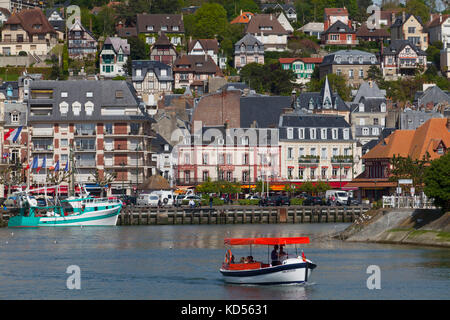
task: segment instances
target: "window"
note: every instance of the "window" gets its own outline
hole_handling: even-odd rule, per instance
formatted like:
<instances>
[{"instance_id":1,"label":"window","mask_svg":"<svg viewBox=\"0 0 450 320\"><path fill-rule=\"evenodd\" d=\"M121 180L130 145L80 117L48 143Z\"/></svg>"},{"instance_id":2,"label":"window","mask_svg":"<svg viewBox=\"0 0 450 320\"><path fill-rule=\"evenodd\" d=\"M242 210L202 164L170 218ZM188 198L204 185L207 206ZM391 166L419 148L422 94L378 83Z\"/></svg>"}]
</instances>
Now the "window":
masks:
<instances>
[{"instance_id":1,"label":"window","mask_svg":"<svg viewBox=\"0 0 450 320\"><path fill-rule=\"evenodd\" d=\"M316 148L311 148L310 150L310 154L313 156L316 156Z\"/></svg>"},{"instance_id":2,"label":"window","mask_svg":"<svg viewBox=\"0 0 450 320\"><path fill-rule=\"evenodd\" d=\"M369 135L369 128L365 127L362 129L362 135L367 136Z\"/></svg>"},{"instance_id":3,"label":"window","mask_svg":"<svg viewBox=\"0 0 450 320\"><path fill-rule=\"evenodd\" d=\"M139 77L141 76L142 70L140 69L136 69L136 76Z\"/></svg>"},{"instance_id":4,"label":"window","mask_svg":"<svg viewBox=\"0 0 450 320\"><path fill-rule=\"evenodd\" d=\"M91 98L93 97L93 92L86 92L86 97Z\"/></svg>"},{"instance_id":5,"label":"window","mask_svg":"<svg viewBox=\"0 0 450 320\"><path fill-rule=\"evenodd\" d=\"M227 160L227 164L232 164L233 163L232 159L232 157L233 159L232 154L227 154L226 157Z\"/></svg>"},{"instance_id":6,"label":"window","mask_svg":"<svg viewBox=\"0 0 450 320\"><path fill-rule=\"evenodd\" d=\"M322 167L321 169L321 173L322 179L326 179L327 173L327 168Z\"/></svg>"},{"instance_id":7,"label":"window","mask_svg":"<svg viewBox=\"0 0 450 320\"><path fill-rule=\"evenodd\" d=\"M408 27L408 33L415 33L415 27Z\"/></svg>"},{"instance_id":8,"label":"window","mask_svg":"<svg viewBox=\"0 0 450 320\"><path fill-rule=\"evenodd\" d=\"M85 105L85 111L87 116L92 116L94 108L94 104L92 102L88 101Z\"/></svg>"},{"instance_id":9,"label":"window","mask_svg":"<svg viewBox=\"0 0 450 320\"><path fill-rule=\"evenodd\" d=\"M354 75L353 69L350 69L349 72L349 78L352 79L353 79Z\"/></svg>"},{"instance_id":10,"label":"window","mask_svg":"<svg viewBox=\"0 0 450 320\"><path fill-rule=\"evenodd\" d=\"M113 124L111 123L105 123L104 128L106 134L112 134L113 132Z\"/></svg>"},{"instance_id":11,"label":"window","mask_svg":"<svg viewBox=\"0 0 450 320\"><path fill-rule=\"evenodd\" d=\"M20 113L12 113L11 116L11 122L15 123L19 122L20 117Z\"/></svg>"},{"instance_id":12,"label":"window","mask_svg":"<svg viewBox=\"0 0 450 320\"><path fill-rule=\"evenodd\" d=\"M379 128L377 127L373 127L372 130L372 135L377 136L379 135Z\"/></svg>"},{"instance_id":13,"label":"window","mask_svg":"<svg viewBox=\"0 0 450 320\"><path fill-rule=\"evenodd\" d=\"M337 128L333 128L332 131L332 139L334 140L338 139L338 130Z\"/></svg>"},{"instance_id":14,"label":"window","mask_svg":"<svg viewBox=\"0 0 450 320\"><path fill-rule=\"evenodd\" d=\"M359 78L364 78L364 73L363 69L360 69L359 72Z\"/></svg>"},{"instance_id":15,"label":"window","mask_svg":"<svg viewBox=\"0 0 450 320\"><path fill-rule=\"evenodd\" d=\"M305 137L305 129L303 128L299 128L298 131L299 139L304 139Z\"/></svg>"},{"instance_id":16,"label":"window","mask_svg":"<svg viewBox=\"0 0 450 320\"><path fill-rule=\"evenodd\" d=\"M293 139L293 128L287 128L287 139Z\"/></svg>"},{"instance_id":17,"label":"window","mask_svg":"<svg viewBox=\"0 0 450 320\"><path fill-rule=\"evenodd\" d=\"M321 149L321 159L327 159L327 147L326 149L325 147Z\"/></svg>"},{"instance_id":18,"label":"window","mask_svg":"<svg viewBox=\"0 0 450 320\"><path fill-rule=\"evenodd\" d=\"M337 69L336 73L339 77L342 73L341 69Z\"/></svg>"},{"instance_id":19,"label":"window","mask_svg":"<svg viewBox=\"0 0 450 320\"><path fill-rule=\"evenodd\" d=\"M68 139L61 139L61 147L68 147Z\"/></svg>"},{"instance_id":20,"label":"window","mask_svg":"<svg viewBox=\"0 0 450 320\"><path fill-rule=\"evenodd\" d=\"M61 98L67 98L68 97L68 93L66 92L61 92Z\"/></svg>"},{"instance_id":21,"label":"window","mask_svg":"<svg viewBox=\"0 0 450 320\"><path fill-rule=\"evenodd\" d=\"M338 156L339 155L338 148L333 148L332 151L332 155L334 156Z\"/></svg>"},{"instance_id":22,"label":"window","mask_svg":"<svg viewBox=\"0 0 450 320\"><path fill-rule=\"evenodd\" d=\"M79 116L81 111L81 104L78 102L74 102L72 105L72 109L75 116Z\"/></svg>"},{"instance_id":23,"label":"window","mask_svg":"<svg viewBox=\"0 0 450 320\"><path fill-rule=\"evenodd\" d=\"M208 154L204 153L202 156L202 163L203 165L207 165L208 163Z\"/></svg>"},{"instance_id":24,"label":"window","mask_svg":"<svg viewBox=\"0 0 450 320\"><path fill-rule=\"evenodd\" d=\"M147 31L153 31L154 27L153 29L153 26L147 26Z\"/></svg>"},{"instance_id":25,"label":"window","mask_svg":"<svg viewBox=\"0 0 450 320\"><path fill-rule=\"evenodd\" d=\"M348 128L345 128L343 131L343 135L345 140L348 140L349 138L349 132L350 132Z\"/></svg>"},{"instance_id":26,"label":"window","mask_svg":"<svg viewBox=\"0 0 450 320\"><path fill-rule=\"evenodd\" d=\"M327 138L327 130L326 128L322 128L321 131L321 139L326 140Z\"/></svg>"},{"instance_id":27,"label":"window","mask_svg":"<svg viewBox=\"0 0 450 320\"><path fill-rule=\"evenodd\" d=\"M287 151L287 158L288 160L292 160L293 158L293 148L291 147L289 147Z\"/></svg>"},{"instance_id":28,"label":"window","mask_svg":"<svg viewBox=\"0 0 450 320\"><path fill-rule=\"evenodd\" d=\"M379 119L378 118L374 118L373 120L373 124L376 125L380 124L379 123Z\"/></svg>"},{"instance_id":29,"label":"window","mask_svg":"<svg viewBox=\"0 0 450 320\"><path fill-rule=\"evenodd\" d=\"M311 139L315 140L316 138L316 129L314 128L310 128L310 139Z\"/></svg>"},{"instance_id":30,"label":"window","mask_svg":"<svg viewBox=\"0 0 450 320\"><path fill-rule=\"evenodd\" d=\"M290 167L288 169L288 179L292 179L293 177L293 169L294 168Z\"/></svg>"},{"instance_id":31,"label":"window","mask_svg":"<svg viewBox=\"0 0 450 320\"><path fill-rule=\"evenodd\" d=\"M305 155L304 150L304 148L299 148L299 158Z\"/></svg>"},{"instance_id":32,"label":"window","mask_svg":"<svg viewBox=\"0 0 450 320\"><path fill-rule=\"evenodd\" d=\"M203 181L207 181L209 177L209 171L203 171L202 175Z\"/></svg>"}]
</instances>

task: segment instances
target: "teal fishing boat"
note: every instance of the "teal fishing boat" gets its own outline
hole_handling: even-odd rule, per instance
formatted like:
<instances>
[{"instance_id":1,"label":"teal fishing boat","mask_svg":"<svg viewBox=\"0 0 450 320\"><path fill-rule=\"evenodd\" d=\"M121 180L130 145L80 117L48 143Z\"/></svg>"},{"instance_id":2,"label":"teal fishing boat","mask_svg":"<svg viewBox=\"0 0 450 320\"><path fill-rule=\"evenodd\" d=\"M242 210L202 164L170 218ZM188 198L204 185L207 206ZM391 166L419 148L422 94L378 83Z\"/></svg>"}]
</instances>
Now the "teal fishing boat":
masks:
<instances>
[{"instance_id":1,"label":"teal fishing boat","mask_svg":"<svg viewBox=\"0 0 450 320\"><path fill-rule=\"evenodd\" d=\"M17 198L16 202L15 215L9 218L8 227L56 227L79 226L115 226L122 207L122 203L119 199L111 198L93 198L88 195L77 197L71 197L64 200L55 199L54 204L47 200L45 206L39 206L37 200L30 194L26 192L20 192L15 194Z\"/></svg>"}]
</instances>

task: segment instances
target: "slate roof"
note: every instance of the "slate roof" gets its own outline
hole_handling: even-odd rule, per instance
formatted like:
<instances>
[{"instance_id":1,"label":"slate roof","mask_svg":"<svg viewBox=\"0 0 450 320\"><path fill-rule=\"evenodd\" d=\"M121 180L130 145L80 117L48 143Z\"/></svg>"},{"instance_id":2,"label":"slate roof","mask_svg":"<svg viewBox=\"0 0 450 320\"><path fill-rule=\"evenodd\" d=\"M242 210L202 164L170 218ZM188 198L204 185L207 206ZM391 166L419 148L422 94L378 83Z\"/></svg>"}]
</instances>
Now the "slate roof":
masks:
<instances>
[{"instance_id":1,"label":"slate roof","mask_svg":"<svg viewBox=\"0 0 450 320\"><path fill-rule=\"evenodd\" d=\"M445 103L450 104L450 96L449 92L445 92L437 86L433 86L428 88L424 91L418 91L416 92L414 101L416 102L419 107L423 105L424 106L426 106L431 103L433 106L440 103Z\"/></svg>"},{"instance_id":2,"label":"slate roof","mask_svg":"<svg viewBox=\"0 0 450 320\"><path fill-rule=\"evenodd\" d=\"M406 14L405 16L405 20L403 20L403 15L401 15L395 19L394 23L391 26L391 28L400 27L407 21L408 21L411 16L413 16L422 26L423 24L421 19L418 15L417 17L411 14Z\"/></svg>"},{"instance_id":3,"label":"slate roof","mask_svg":"<svg viewBox=\"0 0 450 320\"><path fill-rule=\"evenodd\" d=\"M195 39L197 40L193 40L188 43L188 52L190 52L194 47L197 42L199 42L202 47L205 51L212 50L213 50L214 53L218 53L219 51L219 45L217 39Z\"/></svg>"},{"instance_id":4,"label":"slate roof","mask_svg":"<svg viewBox=\"0 0 450 320\"><path fill-rule=\"evenodd\" d=\"M140 82L144 80L147 74L150 70L154 72L159 81L174 81L173 77L172 68L168 65L158 61L148 60L133 60L132 63L132 82ZM136 76L136 69L141 69L141 77ZM166 76L161 76L161 70L163 69L167 70Z\"/></svg>"},{"instance_id":5,"label":"slate roof","mask_svg":"<svg viewBox=\"0 0 450 320\"><path fill-rule=\"evenodd\" d=\"M119 37L136 37L137 35L137 31L136 27L120 27L122 28L117 28L117 30L116 30Z\"/></svg>"},{"instance_id":6,"label":"slate roof","mask_svg":"<svg viewBox=\"0 0 450 320\"><path fill-rule=\"evenodd\" d=\"M356 35L358 37L373 37L386 38L390 38L391 35L390 34L387 30L382 28L380 29L369 29L366 24L364 24L357 30Z\"/></svg>"},{"instance_id":7,"label":"slate roof","mask_svg":"<svg viewBox=\"0 0 450 320\"><path fill-rule=\"evenodd\" d=\"M396 55L400 52L408 45L420 56L425 56L428 54L427 53L423 51L408 40L391 40L389 47L384 48L383 53L383 55Z\"/></svg>"},{"instance_id":8,"label":"slate roof","mask_svg":"<svg viewBox=\"0 0 450 320\"><path fill-rule=\"evenodd\" d=\"M223 76L222 72L209 55L183 55L175 60L174 64L173 72L192 72L200 74L206 74L204 73L213 74L219 76ZM187 68L180 66L188 66Z\"/></svg>"},{"instance_id":9,"label":"slate roof","mask_svg":"<svg viewBox=\"0 0 450 320\"><path fill-rule=\"evenodd\" d=\"M381 109L381 105L384 104L385 108L386 112L387 111L386 104L386 99L384 98L370 98L362 97L358 103L352 103L351 106L351 112L354 113L359 113L359 107L359 103L361 103L364 105L364 111L365 113L372 112L377 113L382 112Z\"/></svg>"},{"instance_id":10,"label":"slate roof","mask_svg":"<svg viewBox=\"0 0 450 320\"><path fill-rule=\"evenodd\" d=\"M152 152L153 151L157 153L169 153L171 152L173 148L170 143L165 140L158 132L155 137L151 140L151 144L155 149L152 148ZM167 152L164 147L166 145L168 145L169 150Z\"/></svg>"},{"instance_id":11,"label":"slate roof","mask_svg":"<svg viewBox=\"0 0 450 320\"><path fill-rule=\"evenodd\" d=\"M131 108L138 108L140 101L132 84L124 81L103 80L105 81L85 80L55 81L53 80L40 80L33 81L30 85L30 91L38 89L45 90L53 90L53 99L34 99L30 98L28 102L29 107L34 105L47 104L53 106L52 115L48 116L42 116L30 115L29 120L35 122L80 121L101 121L110 120L114 121L127 120L144 120L148 119L140 107L141 112L140 115L101 115L101 107L117 107L121 109L126 107ZM71 105L75 102L79 102L82 106L80 115L74 116ZM61 114L59 104L66 101L69 105L69 111L66 117ZM94 104L93 114L89 116L85 112L84 105L89 101ZM116 94L121 91L124 98L116 98ZM68 92L68 97L61 97L61 92ZM93 97L87 97L86 92L93 92Z\"/></svg>"},{"instance_id":12,"label":"slate roof","mask_svg":"<svg viewBox=\"0 0 450 320\"><path fill-rule=\"evenodd\" d=\"M323 99L323 91L321 92L304 92L300 94L297 98L296 103L296 107L299 109L303 109L310 110L310 102L312 101L314 106L314 110L318 110L322 109ZM333 106L331 110L344 111L350 111L347 105L337 93L331 93L331 100Z\"/></svg>"},{"instance_id":13,"label":"slate roof","mask_svg":"<svg viewBox=\"0 0 450 320\"><path fill-rule=\"evenodd\" d=\"M351 128L350 124L346 121L343 116L316 114L310 114L299 112L295 112L282 115L280 119L280 129L279 136L280 140L312 140L310 134L310 130L305 130L303 139L300 139L298 130L293 130L293 139L287 139L287 128L315 128L319 129L323 128L327 128L327 140L332 140L332 129L338 128L338 139L336 140L344 140L344 134L342 129ZM321 137L320 132L317 132L315 140L323 140ZM352 140L352 134L350 129L349 132L349 140Z\"/></svg>"},{"instance_id":14,"label":"slate roof","mask_svg":"<svg viewBox=\"0 0 450 320\"><path fill-rule=\"evenodd\" d=\"M323 35L331 33L344 33L348 34L351 33L351 34L355 33L355 31L347 25L342 22L343 21L338 20L333 24L326 30L322 33Z\"/></svg>"},{"instance_id":15,"label":"slate roof","mask_svg":"<svg viewBox=\"0 0 450 320\"><path fill-rule=\"evenodd\" d=\"M264 54L264 44L255 37L249 33L246 34L246 35L237 42L236 42L234 46L235 48L235 53L240 53L242 44L246 45L245 46L245 50L250 53L254 53L254 49L255 45L258 45L259 52L260 54Z\"/></svg>"},{"instance_id":16,"label":"slate roof","mask_svg":"<svg viewBox=\"0 0 450 320\"><path fill-rule=\"evenodd\" d=\"M119 37L109 37L105 40L104 44L111 44L115 53L117 54L118 53L120 48L122 48L122 50L125 55L129 55L130 53L130 45L129 45L127 40Z\"/></svg>"},{"instance_id":17,"label":"slate roof","mask_svg":"<svg viewBox=\"0 0 450 320\"><path fill-rule=\"evenodd\" d=\"M253 95L249 96L242 96L240 99L240 128L248 128L253 126L254 122L255 122L258 128L275 128L278 126L279 118L285 108L291 108L291 97L287 96L274 96Z\"/></svg>"},{"instance_id":18,"label":"slate roof","mask_svg":"<svg viewBox=\"0 0 450 320\"><path fill-rule=\"evenodd\" d=\"M327 55L323 59L321 66L332 65L330 64L349 65L368 65L368 64L372 65L379 64L375 54L359 50L340 50ZM364 58L361 63L359 57Z\"/></svg>"},{"instance_id":19,"label":"slate roof","mask_svg":"<svg viewBox=\"0 0 450 320\"><path fill-rule=\"evenodd\" d=\"M376 82L372 81L370 83L368 82L363 82L360 86L354 98L353 103L358 103L363 97L368 98L378 98L385 99L386 95L386 90L380 90Z\"/></svg>"}]
</instances>

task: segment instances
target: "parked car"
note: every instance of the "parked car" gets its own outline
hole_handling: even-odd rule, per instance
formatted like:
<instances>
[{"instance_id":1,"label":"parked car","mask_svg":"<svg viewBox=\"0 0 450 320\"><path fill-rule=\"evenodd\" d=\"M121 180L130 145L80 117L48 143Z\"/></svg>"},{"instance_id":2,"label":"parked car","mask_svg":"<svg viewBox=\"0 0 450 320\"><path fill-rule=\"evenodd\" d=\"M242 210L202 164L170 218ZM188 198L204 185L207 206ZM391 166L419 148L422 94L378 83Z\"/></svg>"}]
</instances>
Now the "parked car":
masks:
<instances>
[{"instance_id":1,"label":"parked car","mask_svg":"<svg viewBox=\"0 0 450 320\"><path fill-rule=\"evenodd\" d=\"M246 199L249 200L257 200L261 199L260 196L256 195L247 195Z\"/></svg>"},{"instance_id":2,"label":"parked car","mask_svg":"<svg viewBox=\"0 0 450 320\"><path fill-rule=\"evenodd\" d=\"M140 206L144 206L157 207L160 203L160 198L158 195L150 194L141 194L137 199L137 205Z\"/></svg>"},{"instance_id":3,"label":"parked car","mask_svg":"<svg viewBox=\"0 0 450 320\"><path fill-rule=\"evenodd\" d=\"M361 203L358 199L350 197L349 197L347 201L347 205L350 206L357 206L361 205Z\"/></svg>"},{"instance_id":4,"label":"parked car","mask_svg":"<svg viewBox=\"0 0 450 320\"><path fill-rule=\"evenodd\" d=\"M325 205L325 203L321 197L317 197L309 196L303 200L303 205L306 206L323 205Z\"/></svg>"},{"instance_id":5,"label":"parked car","mask_svg":"<svg viewBox=\"0 0 450 320\"><path fill-rule=\"evenodd\" d=\"M267 197L269 198L265 198L260 201L260 205L265 206L277 206L290 205L290 201L289 197L282 195L275 195L271 196Z\"/></svg>"},{"instance_id":6,"label":"parked car","mask_svg":"<svg viewBox=\"0 0 450 320\"><path fill-rule=\"evenodd\" d=\"M172 206L174 205L174 201L175 195L174 195L172 190L156 190L158 191L154 191L150 194L158 195L159 196L161 200L163 205L168 206Z\"/></svg>"},{"instance_id":7,"label":"parked car","mask_svg":"<svg viewBox=\"0 0 450 320\"><path fill-rule=\"evenodd\" d=\"M180 206L184 204L187 204L192 198L196 203L200 203L201 202L201 198L198 196L190 194L191 195L178 195L175 200L175 204L176 206Z\"/></svg>"},{"instance_id":8,"label":"parked car","mask_svg":"<svg viewBox=\"0 0 450 320\"><path fill-rule=\"evenodd\" d=\"M338 190L327 190L325 195L326 199L329 199L334 196L336 205L346 205L347 203L348 198L348 194L346 191Z\"/></svg>"}]
</instances>

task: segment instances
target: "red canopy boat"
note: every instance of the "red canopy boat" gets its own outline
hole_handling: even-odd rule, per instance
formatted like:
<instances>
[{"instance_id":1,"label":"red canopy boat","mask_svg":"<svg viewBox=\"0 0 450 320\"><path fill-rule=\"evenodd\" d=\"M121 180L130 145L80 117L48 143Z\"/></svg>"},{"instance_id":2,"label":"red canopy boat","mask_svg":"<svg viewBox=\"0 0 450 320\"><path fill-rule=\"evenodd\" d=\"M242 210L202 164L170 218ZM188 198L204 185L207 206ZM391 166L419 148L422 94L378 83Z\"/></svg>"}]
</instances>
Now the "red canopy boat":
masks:
<instances>
[{"instance_id":1,"label":"red canopy boat","mask_svg":"<svg viewBox=\"0 0 450 320\"><path fill-rule=\"evenodd\" d=\"M246 284L295 284L307 282L312 270L316 268L316 264L306 258L302 251L302 256L298 256L296 252L293 258L288 256L290 255L283 251L283 246L288 245L307 244L311 242L308 237L274 237L270 238L225 238L224 243L231 246L240 245L263 245L274 246L271 256L271 262L265 263L258 261L254 261L251 255L246 258L241 258L241 261L235 263L235 259L229 248L227 251L224 262L220 269L225 281L229 283ZM280 252L277 252L278 248L280 248Z\"/></svg>"}]
</instances>

